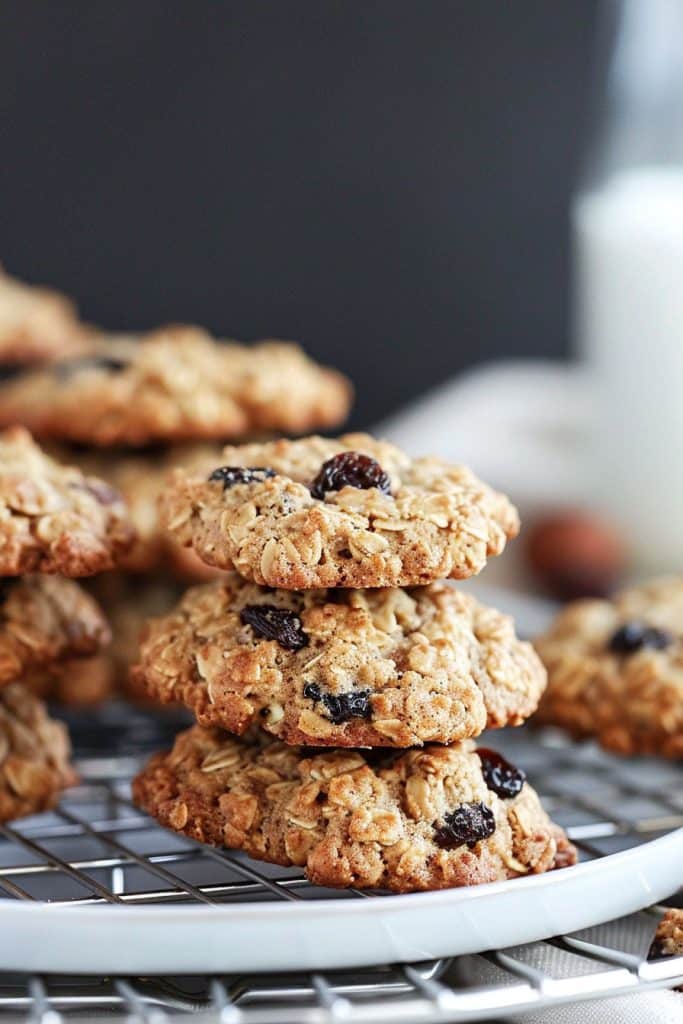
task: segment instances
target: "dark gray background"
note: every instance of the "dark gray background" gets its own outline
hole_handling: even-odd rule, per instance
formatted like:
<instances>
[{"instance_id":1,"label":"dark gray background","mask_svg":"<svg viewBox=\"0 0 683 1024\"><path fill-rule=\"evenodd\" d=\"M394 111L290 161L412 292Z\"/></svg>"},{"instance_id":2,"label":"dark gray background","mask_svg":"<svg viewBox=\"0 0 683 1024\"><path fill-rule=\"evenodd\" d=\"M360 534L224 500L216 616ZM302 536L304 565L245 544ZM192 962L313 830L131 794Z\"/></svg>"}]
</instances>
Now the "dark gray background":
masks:
<instances>
[{"instance_id":1,"label":"dark gray background","mask_svg":"<svg viewBox=\"0 0 683 1024\"><path fill-rule=\"evenodd\" d=\"M587 104L595 2L549 3L545 0L241 0L237 2L130 0L80 3L0 2L0 258L13 273L56 285L76 295L87 318L111 327L148 327L167 320L197 321L220 333L248 339L271 334L299 339L317 356L347 370L358 386L356 425L371 421L467 364L503 355L561 354L567 351L567 207L578 164Z\"/></svg>"}]
</instances>

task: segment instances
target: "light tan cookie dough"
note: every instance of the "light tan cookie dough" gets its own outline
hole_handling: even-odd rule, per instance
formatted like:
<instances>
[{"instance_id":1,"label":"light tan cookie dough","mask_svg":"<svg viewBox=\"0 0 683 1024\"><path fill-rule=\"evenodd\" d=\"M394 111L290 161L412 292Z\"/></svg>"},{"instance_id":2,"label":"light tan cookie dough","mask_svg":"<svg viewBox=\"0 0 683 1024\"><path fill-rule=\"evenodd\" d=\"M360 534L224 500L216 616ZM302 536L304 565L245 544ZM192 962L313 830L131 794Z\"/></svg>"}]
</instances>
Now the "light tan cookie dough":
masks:
<instances>
[{"instance_id":1,"label":"light tan cookie dough","mask_svg":"<svg viewBox=\"0 0 683 1024\"><path fill-rule=\"evenodd\" d=\"M56 576L31 575L26 577L0 579L0 685L17 680L29 670L39 666L46 667L65 660L92 655L109 642L111 634L106 619L94 599L74 581Z\"/></svg>"},{"instance_id":2,"label":"light tan cookie dough","mask_svg":"<svg viewBox=\"0 0 683 1024\"><path fill-rule=\"evenodd\" d=\"M64 295L47 288L29 285L7 275L0 266L0 364L11 366L47 361L81 351L87 342L88 331L79 321L74 304Z\"/></svg>"},{"instance_id":3,"label":"light tan cookie dough","mask_svg":"<svg viewBox=\"0 0 683 1024\"><path fill-rule=\"evenodd\" d=\"M51 808L57 801L63 789L77 781L70 763L70 746L67 729L64 725L49 718L44 704L19 682L0 689L0 821L7 821Z\"/></svg>"},{"instance_id":4,"label":"light tan cookie dough","mask_svg":"<svg viewBox=\"0 0 683 1024\"><path fill-rule=\"evenodd\" d=\"M535 642L537 649L548 670L549 683L538 714L539 720L565 728L576 736L595 736L602 745L621 754L647 753L674 758L683 758L683 578L671 577L620 593L613 601L585 600L568 605L558 616L549 632Z\"/></svg>"},{"instance_id":5,"label":"light tan cookie dough","mask_svg":"<svg viewBox=\"0 0 683 1024\"><path fill-rule=\"evenodd\" d=\"M251 346L217 341L198 327L170 326L139 337L103 337L95 340L87 354L14 378L0 386L0 424L23 423L38 436L102 446L123 445L135 446L185 440L226 439L263 430L293 433L335 426L347 416L351 400L350 384L340 373L317 365L296 345L268 340Z\"/></svg>"},{"instance_id":6,"label":"light tan cookie dough","mask_svg":"<svg viewBox=\"0 0 683 1024\"><path fill-rule=\"evenodd\" d=\"M146 683L149 693L160 702L183 701L202 725L219 725L239 735L256 723L287 742L331 746L412 746L431 741L448 743L478 735L486 728L521 724L535 709L545 684L545 672L531 645L517 639L511 619L442 583L416 589L271 591L246 582L234 572L217 581L189 589L173 612L150 622L143 632L139 665L132 675Z\"/></svg>"},{"instance_id":7,"label":"light tan cookie dough","mask_svg":"<svg viewBox=\"0 0 683 1024\"><path fill-rule=\"evenodd\" d=\"M74 467L62 465L45 454L33 441L29 433L21 427L12 427L0 432L0 576L12 576L32 572L59 573L68 576L84 576L112 568L133 543L135 534L120 494L99 478L86 476Z\"/></svg>"},{"instance_id":8,"label":"light tan cookie dough","mask_svg":"<svg viewBox=\"0 0 683 1024\"><path fill-rule=\"evenodd\" d=\"M302 866L313 883L334 887L384 888L404 892L470 885L545 871L574 862L575 852L562 831L550 821L523 775L504 761L507 788L513 795L500 797L490 786L500 781L469 742L448 747L433 746L376 760L359 751L312 752L270 741L261 744L233 738L222 730L196 726L178 735L172 752L156 755L133 783L134 800L164 825L205 843L239 849L257 858L285 866Z\"/></svg>"},{"instance_id":9,"label":"light tan cookie dough","mask_svg":"<svg viewBox=\"0 0 683 1024\"><path fill-rule=\"evenodd\" d=\"M518 513L506 498L477 479L469 469L434 458L412 459L389 443L377 441L364 434L350 434L336 440L312 437L296 441L283 440L225 448L214 479L179 469L172 475L161 499L161 518L180 543L191 546L207 564L225 569L234 568L253 582L288 589L339 587L413 586L444 578L466 578L479 572L491 555L499 554L519 529Z\"/></svg>"}]
</instances>

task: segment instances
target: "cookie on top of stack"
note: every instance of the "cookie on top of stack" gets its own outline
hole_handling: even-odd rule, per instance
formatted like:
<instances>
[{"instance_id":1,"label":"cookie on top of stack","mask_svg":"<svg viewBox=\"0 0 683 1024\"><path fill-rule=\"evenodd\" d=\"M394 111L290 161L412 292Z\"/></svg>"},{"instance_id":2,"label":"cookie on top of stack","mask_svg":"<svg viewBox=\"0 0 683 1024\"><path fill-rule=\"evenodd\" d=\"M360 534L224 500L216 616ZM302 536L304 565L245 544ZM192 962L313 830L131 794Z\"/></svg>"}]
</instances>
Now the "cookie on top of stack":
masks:
<instances>
[{"instance_id":1,"label":"cookie on top of stack","mask_svg":"<svg viewBox=\"0 0 683 1024\"><path fill-rule=\"evenodd\" d=\"M96 583L92 591L103 604L115 635L111 648L87 663L66 662L32 681L39 692L70 704L90 704L121 688L136 699L141 693L128 685L128 664L133 638L144 616L169 608L178 595L178 579L194 581L213 577L217 573L159 528L156 501L169 468L178 465L200 468L213 466L225 441L282 432L293 433L336 426L347 414L351 399L351 386L339 372L317 365L295 344L269 340L249 345L219 341L197 326L168 326L140 335L110 335L82 325L73 304L63 296L0 276L0 363L5 363L4 379L0 385L0 426L20 423L47 444L60 460L75 462L85 473L102 477L122 493L137 531L137 540L118 561L125 578Z\"/></svg>"},{"instance_id":2,"label":"cookie on top of stack","mask_svg":"<svg viewBox=\"0 0 683 1024\"><path fill-rule=\"evenodd\" d=\"M0 432L0 701L0 820L4 821L53 806L63 788L73 782L68 735L64 726L50 718L41 699L33 693L31 678L39 682L69 660L91 656L110 641L110 631L104 615L94 599L72 578L112 569L133 543L135 534L120 494L101 479L83 474L79 469L59 464L43 452L22 427L13 427Z\"/></svg>"},{"instance_id":3,"label":"cookie on top of stack","mask_svg":"<svg viewBox=\"0 0 683 1024\"><path fill-rule=\"evenodd\" d=\"M204 842L236 848L275 864L301 866L317 884L411 891L435 889L515 877L573 863L577 854L562 830L550 821L523 772L491 749L477 748L473 741L485 728L519 724L534 711L545 685L545 671L530 645L517 639L510 619L439 581L472 577L517 534L519 523L515 507L466 469L432 458L412 459L391 445L360 434L333 439L278 440L227 447L211 470L175 469L161 495L161 518L175 539L225 576L189 589L175 609L150 621L144 630L134 678L158 700L184 702L198 722L178 736L172 751L156 755L133 783L134 799L165 825Z\"/></svg>"}]
</instances>

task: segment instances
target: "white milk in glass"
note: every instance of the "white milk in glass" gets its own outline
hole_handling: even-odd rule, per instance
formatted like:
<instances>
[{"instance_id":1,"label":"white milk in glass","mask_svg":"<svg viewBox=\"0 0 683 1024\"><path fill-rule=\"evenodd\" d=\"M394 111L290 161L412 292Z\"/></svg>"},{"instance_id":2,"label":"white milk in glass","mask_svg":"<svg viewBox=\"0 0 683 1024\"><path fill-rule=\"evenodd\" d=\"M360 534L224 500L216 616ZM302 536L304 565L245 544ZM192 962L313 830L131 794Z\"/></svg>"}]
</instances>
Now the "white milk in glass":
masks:
<instances>
[{"instance_id":1,"label":"white milk in glass","mask_svg":"<svg viewBox=\"0 0 683 1024\"><path fill-rule=\"evenodd\" d=\"M637 565L647 571L683 571L683 167L672 165L634 168L617 172L576 199L573 210L576 327L580 352L594 371L595 397L595 432L590 458L595 502L619 523L630 542Z\"/></svg>"}]
</instances>

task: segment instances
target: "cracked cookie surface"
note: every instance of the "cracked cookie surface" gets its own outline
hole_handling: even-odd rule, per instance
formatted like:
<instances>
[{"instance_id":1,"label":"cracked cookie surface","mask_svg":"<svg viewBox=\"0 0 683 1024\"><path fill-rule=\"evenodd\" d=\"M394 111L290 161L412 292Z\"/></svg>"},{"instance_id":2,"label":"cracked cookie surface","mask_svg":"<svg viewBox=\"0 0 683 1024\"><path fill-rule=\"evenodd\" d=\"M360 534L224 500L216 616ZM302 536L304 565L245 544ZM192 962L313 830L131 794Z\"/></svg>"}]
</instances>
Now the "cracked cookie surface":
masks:
<instances>
[{"instance_id":1,"label":"cracked cookie surface","mask_svg":"<svg viewBox=\"0 0 683 1024\"><path fill-rule=\"evenodd\" d=\"M266 740L259 742L236 739L220 729L195 726L179 735L171 752L156 755L133 783L134 800L164 825L206 843L243 850L255 858L286 866L302 866L313 883L333 887L383 888L399 892L439 889L508 879L573 863L577 855L561 829L549 820L531 786L523 781L514 796L503 799L486 784L484 761L470 741L450 747L432 746L376 759L366 752L338 750L317 752Z\"/></svg>"},{"instance_id":2,"label":"cracked cookie surface","mask_svg":"<svg viewBox=\"0 0 683 1024\"><path fill-rule=\"evenodd\" d=\"M301 433L311 429L336 426L346 417L352 397L349 383L339 372L319 366L294 344L269 340L249 345L217 341L199 327L169 326L139 337L109 336L94 339L87 353L17 377L0 386L0 423L20 423L31 429L36 436L100 446L126 445L135 446L185 440L224 439L262 431Z\"/></svg>"},{"instance_id":3,"label":"cracked cookie surface","mask_svg":"<svg viewBox=\"0 0 683 1024\"><path fill-rule=\"evenodd\" d=\"M21 683L13 683L0 690L0 821L7 821L48 809L56 803L62 790L77 780L70 763L71 749L66 726L49 718L44 704Z\"/></svg>"},{"instance_id":4,"label":"cracked cookie surface","mask_svg":"<svg viewBox=\"0 0 683 1024\"><path fill-rule=\"evenodd\" d=\"M576 736L595 736L602 745L621 754L643 753L683 759L683 577L668 577L621 592L613 601L585 600L574 602L561 611L548 632L534 643L548 671L548 686L538 713L539 720L565 728Z\"/></svg>"},{"instance_id":5,"label":"cracked cookie surface","mask_svg":"<svg viewBox=\"0 0 683 1024\"><path fill-rule=\"evenodd\" d=\"M189 589L174 610L144 627L139 663L133 674L156 700L185 702L202 725L219 725L239 735L256 723L287 742L329 746L412 746L431 741L447 743L478 735L486 728L521 724L535 709L545 684L545 672L531 645L516 639L512 620L443 582L412 589L274 591L246 582L233 571L219 580Z\"/></svg>"},{"instance_id":6,"label":"cracked cookie surface","mask_svg":"<svg viewBox=\"0 0 683 1024\"><path fill-rule=\"evenodd\" d=\"M26 284L6 274L0 266L0 363L8 366L23 365L50 360L81 351L85 345L88 334L87 329L79 321L74 304L65 296L51 289Z\"/></svg>"},{"instance_id":7,"label":"cracked cookie surface","mask_svg":"<svg viewBox=\"0 0 683 1024\"><path fill-rule=\"evenodd\" d=\"M294 589L345 587L414 586L445 578L466 578L479 572L491 555L499 554L519 529L518 513L506 498L477 479L469 469L434 458L412 459L391 444L375 440L364 434L350 434L334 440L317 437L227 447L211 479L183 470L173 472L160 501L162 520L182 544L190 546L207 564L225 569L234 568L244 577L264 585ZM372 464L364 482L362 465L336 474L329 464L348 451ZM234 473L242 467L257 467L255 474ZM382 486L364 486L372 480Z\"/></svg>"},{"instance_id":8,"label":"cracked cookie surface","mask_svg":"<svg viewBox=\"0 0 683 1024\"><path fill-rule=\"evenodd\" d=\"M12 427L0 432L0 576L12 576L32 572L60 573L66 576L84 576L112 568L133 543L135 534L120 494L99 478L85 476L78 468L62 465L46 455L33 441L29 433L21 427Z\"/></svg>"},{"instance_id":9,"label":"cracked cookie surface","mask_svg":"<svg viewBox=\"0 0 683 1024\"><path fill-rule=\"evenodd\" d=\"M29 670L38 667L53 667L55 663L78 657L87 658L109 642L111 635L106 619L94 599L75 581L56 576L33 575L20 578L10 578L0 581L0 685L17 680Z\"/></svg>"}]
</instances>

